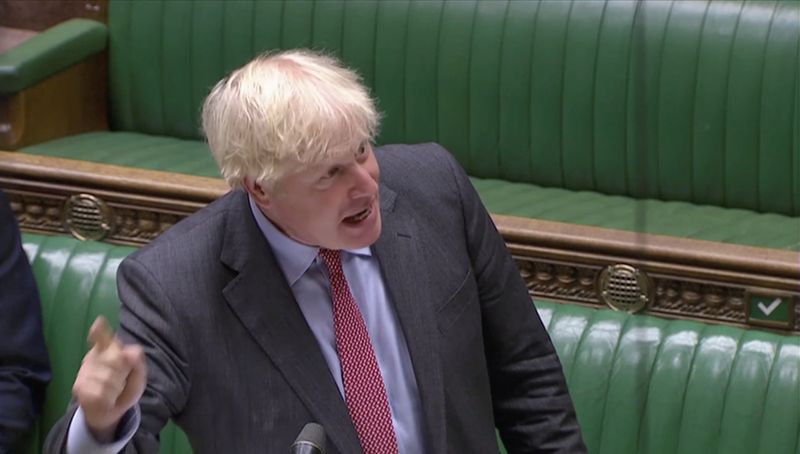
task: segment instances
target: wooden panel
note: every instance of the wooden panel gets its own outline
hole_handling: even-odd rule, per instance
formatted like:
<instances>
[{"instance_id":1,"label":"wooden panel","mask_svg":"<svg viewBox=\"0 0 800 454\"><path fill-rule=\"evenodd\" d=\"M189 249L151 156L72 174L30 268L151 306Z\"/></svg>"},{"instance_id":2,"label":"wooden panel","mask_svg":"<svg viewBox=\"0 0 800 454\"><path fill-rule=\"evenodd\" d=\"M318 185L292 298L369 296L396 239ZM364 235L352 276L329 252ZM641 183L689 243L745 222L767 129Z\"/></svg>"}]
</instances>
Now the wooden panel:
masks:
<instances>
[{"instance_id":1,"label":"wooden panel","mask_svg":"<svg viewBox=\"0 0 800 454\"><path fill-rule=\"evenodd\" d=\"M646 275L655 290L645 312L665 317L691 319L748 327L765 324L753 321L749 311L748 294L784 295L791 311L786 324L771 324L769 330L800 333L800 253L621 231L554 222L495 215L494 219L520 269L521 274L533 296L582 305L602 305L598 287L598 276L607 267L620 264L633 266ZM95 197L110 208L112 228L106 240L115 243L143 245L169 227L227 192L229 188L223 180L7 152L0 152L0 185L7 193L23 230L48 233L70 233L64 222L66 200L81 193Z\"/></svg>"},{"instance_id":2,"label":"wooden panel","mask_svg":"<svg viewBox=\"0 0 800 454\"><path fill-rule=\"evenodd\" d=\"M228 188L223 180L151 171L65 159L54 158L0 151L0 186L6 191L23 230L33 232L67 234L71 233L65 222L65 203L71 196L90 195L102 201L110 210L112 230L104 240L115 243L133 245L144 245L179 220L193 213L226 192Z\"/></svg>"},{"instance_id":3,"label":"wooden panel","mask_svg":"<svg viewBox=\"0 0 800 454\"><path fill-rule=\"evenodd\" d=\"M11 150L65 136L91 131L108 129L106 98L107 88L107 65L104 53L92 57L21 92L10 96L0 96L0 149Z\"/></svg>"},{"instance_id":4,"label":"wooden panel","mask_svg":"<svg viewBox=\"0 0 800 454\"><path fill-rule=\"evenodd\" d=\"M560 251L569 250L571 258L591 263L598 256L615 258L652 266L660 264L664 271L683 269L702 275L702 269L714 269L717 276L722 272L751 273L764 275L770 282L792 282L800 278L800 254L795 252L649 234L508 216L495 215L494 219L507 242L521 245L525 254L533 253L559 260L564 258ZM743 276L736 274L731 276L731 281L738 281Z\"/></svg>"}]
</instances>

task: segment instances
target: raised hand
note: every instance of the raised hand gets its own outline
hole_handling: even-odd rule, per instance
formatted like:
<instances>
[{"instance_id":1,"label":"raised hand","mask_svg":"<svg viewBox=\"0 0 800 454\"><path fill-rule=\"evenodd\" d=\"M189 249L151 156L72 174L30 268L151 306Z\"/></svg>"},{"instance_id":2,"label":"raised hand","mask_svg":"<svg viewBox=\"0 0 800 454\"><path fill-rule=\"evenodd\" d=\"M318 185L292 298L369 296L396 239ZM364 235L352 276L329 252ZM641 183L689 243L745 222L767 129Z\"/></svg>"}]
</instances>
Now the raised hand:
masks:
<instances>
[{"instance_id":1,"label":"raised hand","mask_svg":"<svg viewBox=\"0 0 800 454\"><path fill-rule=\"evenodd\" d=\"M145 388L147 371L143 351L138 345L123 345L115 335L104 317L99 316L92 325L89 331L88 340L93 346L84 358L73 387L73 394L83 411L88 428L98 442L113 442L115 430L122 416L137 403Z\"/></svg>"}]
</instances>

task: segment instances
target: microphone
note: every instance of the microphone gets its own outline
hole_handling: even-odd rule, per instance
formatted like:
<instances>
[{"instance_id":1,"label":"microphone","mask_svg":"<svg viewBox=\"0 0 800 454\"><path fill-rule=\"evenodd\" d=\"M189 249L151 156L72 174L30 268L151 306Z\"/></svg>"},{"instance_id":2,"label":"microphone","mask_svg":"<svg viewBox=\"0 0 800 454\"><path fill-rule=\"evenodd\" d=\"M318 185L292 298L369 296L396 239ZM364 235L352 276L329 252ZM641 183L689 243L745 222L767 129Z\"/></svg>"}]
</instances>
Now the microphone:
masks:
<instances>
[{"instance_id":1,"label":"microphone","mask_svg":"<svg viewBox=\"0 0 800 454\"><path fill-rule=\"evenodd\" d=\"M308 423L303 428L290 448L291 454L325 454L326 446L326 437L325 432L322 426L316 423Z\"/></svg>"}]
</instances>

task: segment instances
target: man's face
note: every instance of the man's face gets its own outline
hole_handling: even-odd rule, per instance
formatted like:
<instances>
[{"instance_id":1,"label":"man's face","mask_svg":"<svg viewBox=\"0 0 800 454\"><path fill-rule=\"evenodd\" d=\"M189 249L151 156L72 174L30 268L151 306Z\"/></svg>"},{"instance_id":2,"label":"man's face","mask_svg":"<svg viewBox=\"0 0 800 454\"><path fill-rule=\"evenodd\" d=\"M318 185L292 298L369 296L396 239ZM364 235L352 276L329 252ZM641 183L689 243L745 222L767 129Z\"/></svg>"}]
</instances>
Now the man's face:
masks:
<instances>
[{"instance_id":1,"label":"man's face","mask_svg":"<svg viewBox=\"0 0 800 454\"><path fill-rule=\"evenodd\" d=\"M265 215L288 236L303 244L331 249L353 249L370 246L378 239L381 231L381 221L379 201L379 167L370 144L366 142L356 150L331 162L307 167L295 172L291 172L281 179L273 191L267 194L250 190L252 185L248 183L248 189Z\"/></svg>"}]
</instances>

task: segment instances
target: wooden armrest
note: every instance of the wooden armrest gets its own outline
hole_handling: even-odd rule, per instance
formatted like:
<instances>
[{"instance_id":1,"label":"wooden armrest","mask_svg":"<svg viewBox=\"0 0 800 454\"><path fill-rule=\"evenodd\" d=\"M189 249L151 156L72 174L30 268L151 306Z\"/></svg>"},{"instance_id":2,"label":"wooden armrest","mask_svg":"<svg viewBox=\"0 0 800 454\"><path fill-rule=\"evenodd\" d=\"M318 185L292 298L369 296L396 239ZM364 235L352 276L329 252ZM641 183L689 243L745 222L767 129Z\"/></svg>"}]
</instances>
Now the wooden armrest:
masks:
<instances>
[{"instance_id":1,"label":"wooden armrest","mask_svg":"<svg viewBox=\"0 0 800 454\"><path fill-rule=\"evenodd\" d=\"M107 74L106 53L101 53L71 67L20 92L10 95L0 95L0 149L12 150L58 138L91 131L108 129L106 98L107 88Z\"/></svg>"}]
</instances>

